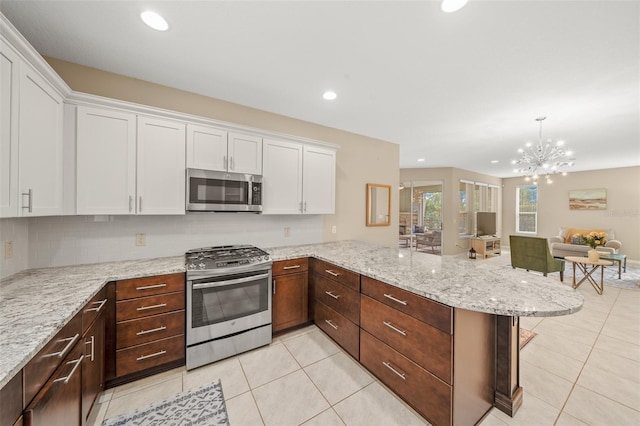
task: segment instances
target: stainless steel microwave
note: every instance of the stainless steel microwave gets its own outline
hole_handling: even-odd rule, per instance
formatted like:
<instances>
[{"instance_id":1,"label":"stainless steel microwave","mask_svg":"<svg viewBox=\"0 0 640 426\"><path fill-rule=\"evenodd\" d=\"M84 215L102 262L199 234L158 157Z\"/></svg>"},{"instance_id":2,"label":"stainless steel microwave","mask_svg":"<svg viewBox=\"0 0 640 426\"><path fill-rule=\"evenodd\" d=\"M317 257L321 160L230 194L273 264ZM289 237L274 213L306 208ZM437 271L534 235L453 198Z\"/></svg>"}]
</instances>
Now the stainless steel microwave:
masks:
<instances>
[{"instance_id":1,"label":"stainless steel microwave","mask_svg":"<svg viewBox=\"0 0 640 426\"><path fill-rule=\"evenodd\" d=\"M228 212L254 212L258 213L262 211L262 177L257 175L234 173L196 169L187 169L186 198L186 210L193 212L213 211Z\"/></svg>"}]
</instances>

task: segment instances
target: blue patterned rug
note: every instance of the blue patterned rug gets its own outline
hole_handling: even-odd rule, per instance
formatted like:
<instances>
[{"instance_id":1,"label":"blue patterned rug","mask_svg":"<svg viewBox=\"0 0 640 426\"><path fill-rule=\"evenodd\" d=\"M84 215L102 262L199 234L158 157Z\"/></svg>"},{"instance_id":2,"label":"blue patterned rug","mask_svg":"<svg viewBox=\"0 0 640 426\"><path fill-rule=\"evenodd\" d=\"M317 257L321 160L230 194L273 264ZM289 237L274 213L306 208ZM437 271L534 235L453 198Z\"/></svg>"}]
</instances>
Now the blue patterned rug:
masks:
<instances>
[{"instance_id":1,"label":"blue patterned rug","mask_svg":"<svg viewBox=\"0 0 640 426\"><path fill-rule=\"evenodd\" d=\"M218 381L199 388L181 393L169 399L158 402L128 414L121 415L104 421L103 426L161 426L221 425L228 426L229 422L220 381Z\"/></svg>"},{"instance_id":2,"label":"blue patterned rug","mask_svg":"<svg viewBox=\"0 0 640 426\"><path fill-rule=\"evenodd\" d=\"M615 266L605 267L603 282L605 286L635 290L640 290L640 268L631 267L627 266L626 271L621 273L621 279L618 278L618 266L616 261ZM565 262L564 282L570 284L573 276L573 266L571 262ZM579 280L583 276L580 271L576 270ZM599 281L600 272L599 270L597 273L597 278ZM549 276L557 275L559 273L551 273ZM511 269L511 264L506 265Z\"/></svg>"}]
</instances>

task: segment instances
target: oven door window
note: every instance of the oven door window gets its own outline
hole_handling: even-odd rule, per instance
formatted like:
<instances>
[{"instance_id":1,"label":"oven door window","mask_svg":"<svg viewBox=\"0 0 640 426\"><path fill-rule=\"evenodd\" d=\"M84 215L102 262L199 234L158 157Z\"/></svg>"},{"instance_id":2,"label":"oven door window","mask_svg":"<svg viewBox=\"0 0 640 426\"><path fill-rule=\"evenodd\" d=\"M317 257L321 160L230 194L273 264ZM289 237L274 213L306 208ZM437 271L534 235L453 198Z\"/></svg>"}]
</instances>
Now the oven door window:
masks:
<instances>
[{"instance_id":1,"label":"oven door window","mask_svg":"<svg viewBox=\"0 0 640 426\"><path fill-rule=\"evenodd\" d=\"M210 279L193 281L192 298L192 327L197 328L248 316L268 310L269 297L268 278L251 279L254 274L239 274L214 280Z\"/></svg>"},{"instance_id":2,"label":"oven door window","mask_svg":"<svg viewBox=\"0 0 640 426\"><path fill-rule=\"evenodd\" d=\"M244 205L249 204L249 182L237 181L233 181L218 179L196 178L192 177L189 181L190 189L189 203L210 204L235 204Z\"/></svg>"}]
</instances>

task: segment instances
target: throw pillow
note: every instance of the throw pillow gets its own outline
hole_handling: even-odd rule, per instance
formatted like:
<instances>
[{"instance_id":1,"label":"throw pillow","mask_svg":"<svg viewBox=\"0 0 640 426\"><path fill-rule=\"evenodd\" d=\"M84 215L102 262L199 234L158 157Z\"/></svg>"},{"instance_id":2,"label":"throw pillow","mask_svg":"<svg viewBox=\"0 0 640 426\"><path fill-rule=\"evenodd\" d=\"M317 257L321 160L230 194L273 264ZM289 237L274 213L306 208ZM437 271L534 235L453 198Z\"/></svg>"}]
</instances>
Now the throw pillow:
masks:
<instances>
[{"instance_id":1,"label":"throw pillow","mask_svg":"<svg viewBox=\"0 0 640 426\"><path fill-rule=\"evenodd\" d=\"M584 245L583 238L582 240L581 236L572 236L570 240L570 244L579 245Z\"/></svg>"}]
</instances>

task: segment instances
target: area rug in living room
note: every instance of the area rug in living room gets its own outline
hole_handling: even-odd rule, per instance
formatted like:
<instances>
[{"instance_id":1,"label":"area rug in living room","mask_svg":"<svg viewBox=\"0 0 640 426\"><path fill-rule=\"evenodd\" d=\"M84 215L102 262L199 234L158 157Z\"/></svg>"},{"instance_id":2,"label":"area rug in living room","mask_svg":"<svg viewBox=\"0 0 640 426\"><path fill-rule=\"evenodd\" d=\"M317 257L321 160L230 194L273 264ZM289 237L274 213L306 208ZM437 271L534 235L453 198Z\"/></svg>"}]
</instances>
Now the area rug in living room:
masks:
<instances>
[{"instance_id":1,"label":"area rug in living room","mask_svg":"<svg viewBox=\"0 0 640 426\"><path fill-rule=\"evenodd\" d=\"M130 413L107 419L103 422L103 426L179 426L203 425L210 426L217 425L228 426L229 422L220 381L218 381L204 386L200 388L180 393L171 398L151 404L148 406Z\"/></svg>"},{"instance_id":2,"label":"area rug in living room","mask_svg":"<svg viewBox=\"0 0 640 426\"><path fill-rule=\"evenodd\" d=\"M538 334L535 332L521 328L519 330L519 346L521 350Z\"/></svg>"},{"instance_id":3,"label":"area rug in living room","mask_svg":"<svg viewBox=\"0 0 640 426\"><path fill-rule=\"evenodd\" d=\"M621 273L621 277L618 279L618 269L617 264L614 266L605 267L603 281L604 285L614 287L635 290L640 290L640 268L627 266L626 271ZM564 281L570 285L573 277L573 266L571 262L566 262L565 264ZM558 279L558 273L550 273L550 277L554 276ZM576 271L578 275L579 280L582 276L579 271ZM599 280L600 271L597 272ZM542 275L537 272L531 272L538 274ZM510 264L506 265L511 268Z\"/></svg>"}]
</instances>

